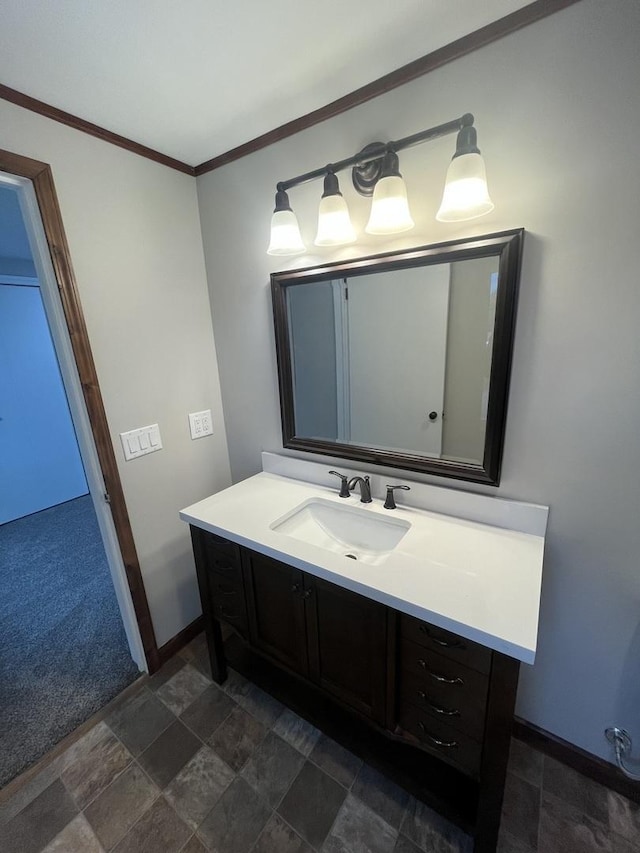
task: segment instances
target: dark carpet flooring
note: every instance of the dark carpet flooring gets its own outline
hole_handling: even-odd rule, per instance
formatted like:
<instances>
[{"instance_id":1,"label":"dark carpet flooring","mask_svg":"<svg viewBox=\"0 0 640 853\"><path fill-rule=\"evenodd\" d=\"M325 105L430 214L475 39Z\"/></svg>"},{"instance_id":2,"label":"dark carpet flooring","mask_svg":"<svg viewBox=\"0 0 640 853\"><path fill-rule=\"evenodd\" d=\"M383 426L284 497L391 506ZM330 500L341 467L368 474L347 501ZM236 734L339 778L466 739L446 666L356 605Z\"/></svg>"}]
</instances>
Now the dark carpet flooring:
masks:
<instances>
[{"instance_id":1,"label":"dark carpet flooring","mask_svg":"<svg viewBox=\"0 0 640 853\"><path fill-rule=\"evenodd\" d=\"M47 752L53 746L105 704L140 674L131 659L91 499L88 495L0 526L0 787Z\"/></svg>"}]
</instances>

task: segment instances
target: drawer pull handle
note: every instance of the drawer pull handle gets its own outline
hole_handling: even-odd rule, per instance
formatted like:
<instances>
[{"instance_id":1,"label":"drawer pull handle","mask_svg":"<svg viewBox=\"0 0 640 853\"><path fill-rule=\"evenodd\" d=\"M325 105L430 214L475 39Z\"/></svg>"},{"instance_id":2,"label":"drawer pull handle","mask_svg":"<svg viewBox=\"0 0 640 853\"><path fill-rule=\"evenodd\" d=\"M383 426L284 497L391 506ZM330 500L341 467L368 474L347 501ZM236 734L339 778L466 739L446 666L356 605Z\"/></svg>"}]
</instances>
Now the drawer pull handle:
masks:
<instances>
[{"instance_id":1,"label":"drawer pull handle","mask_svg":"<svg viewBox=\"0 0 640 853\"><path fill-rule=\"evenodd\" d=\"M431 702L424 691L418 690L418 695L431 710L440 715L449 716L459 716L461 712L457 709L443 708L438 706Z\"/></svg>"},{"instance_id":2,"label":"drawer pull handle","mask_svg":"<svg viewBox=\"0 0 640 853\"><path fill-rule=\"evenodd\" d=\"M440 683L451 684L464 684L464 680L459 677L449 678L429 670L427 667L426 661L422 659L418 659L418 663L427 673L431 677Z\"/></svg>"},{"instance_id":3,"label":"drawer pull handle","mask_svg":"<svg viewBox=\"0 0 640 853\"><path fill-rule=\"evenodd\" d=\"M433 736L427 731L426 727L423 722L418 722L418 726L427 739L432 742L435 746L445 748L457 748L459 744L455 741L444 741L437 738Z\"/></svg>"},{"instance_id":4,"label":"drawer pull handle","mask_svg":"<svg viewBox=\"0 0 640 853\"><path fill-rule=\"evenodd\" d=\"M240 614L235 613L231 613L225 609L224 605L218 604L215 608L219 615L224 618L232 620L237 620L240 618Z\"/></svg>"},{"instance_id":5,"label":"drawer pull handle","mask_svg":"<svg viewBox=\"0 0 640 853\"><path fill-rule=\"evenodd\" d=\"M216 584L216 590L222 594L228 596L232 596L236 594L236 590L232 587L225 587L221 584Z\"/></svg>"},{"instance_id":6,"label":"drawer pull handle","mask_svg":"<svg viewBox=\"0 0 640 853\"><path fill-rule=\"evenodd\" d=\"M444 648L455 648L464 649L465 647L464 643L459 639L448 641L450 640L444 640L434 635L426 625L421 624L418 629L426 635L437 645Z\"/></svg>"},{"instance_id":7,"label":"drawer pull handle","mask_svg":"<svg viewBox=\"0 0 640 853\"><path fill-rule=\"evenodd\" d=\"M223 563L216 560L212 562L215 570L228 572L229 571L235 571L236 567L233 565Z\"/></svg>"}]
</instances>

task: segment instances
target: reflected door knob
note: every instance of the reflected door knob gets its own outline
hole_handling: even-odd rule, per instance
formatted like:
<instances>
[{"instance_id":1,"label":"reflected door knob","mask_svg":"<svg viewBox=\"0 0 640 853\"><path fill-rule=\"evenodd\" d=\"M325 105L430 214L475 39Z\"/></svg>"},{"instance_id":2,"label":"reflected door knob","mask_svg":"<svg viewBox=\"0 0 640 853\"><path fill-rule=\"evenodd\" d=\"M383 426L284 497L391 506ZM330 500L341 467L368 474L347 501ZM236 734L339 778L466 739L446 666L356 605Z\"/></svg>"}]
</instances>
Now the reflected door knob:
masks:
<instances>
[{"instance_id":1,"label":"reflected door knob","mask_svg":"<svg viewBox=\"0 0 640 853\"><path fill-rule=\"evenodd\" d=\"M437 420L438 414L436 411L431 411L428 416L429 418L429 420L433 421Z\"/></svg>"}]
</instances>

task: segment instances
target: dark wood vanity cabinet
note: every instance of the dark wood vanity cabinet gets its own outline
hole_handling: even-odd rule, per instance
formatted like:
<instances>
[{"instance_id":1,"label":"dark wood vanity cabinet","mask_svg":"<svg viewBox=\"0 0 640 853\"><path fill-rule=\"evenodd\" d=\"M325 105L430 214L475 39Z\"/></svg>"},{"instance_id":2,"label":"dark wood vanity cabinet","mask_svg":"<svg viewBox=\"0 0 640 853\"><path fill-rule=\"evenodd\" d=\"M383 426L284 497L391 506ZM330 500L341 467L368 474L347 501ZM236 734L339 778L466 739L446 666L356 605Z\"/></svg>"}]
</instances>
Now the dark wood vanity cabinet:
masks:
<instances>
[{"instance_id":1,"label":"dark wood vanity cabinet","mask_svg":"<svg viewBox=\"0 0 640 853\"><path fill-rule=\"evenodd\" d=\"M434 751L446 760L474 776L479 774L492 653L488 649L437 629L421 621L402 614L399 618L399 647L397 659L396 730L406 733L417 739L421 745Z\"/></svg>"},{"instance_id":2,"label":"dark wood vanity cabinet","mask_svg":"<svg viewBox=\"0 0 640 853\"><path fill-rule=\"evenodd\" d=\"M309 575L280 562L247 550L244 557L250 642L255 649L299 675L305 676L341 701L380 723L384 723L386 679L386 607Z\"/></svg>"},{"instance_id":3,"label":"dark wood vanity cabinet","mask_svg":"<svg viewBox=\"0 0 640 853\"><path fill-rule=\"evenodd\" d=\"M309 649L310 672L312 680L325 691L380 725L385 723L386 669L386 608L382 605L323 580L305 575L305 587Z\"/></svg>"},{"instance_id":4,"label":"dark wood vanity cabinet","mask_svg":"<svg viewBox=\"0 0 640 853\"><path fill-rule=\"evenodd\" d=\"M303 573L287 565L254 552L245 551L245 588L249 618L249 632L252 646L276 662L284 665L297 674L308 676L309 672L303 579Z\"/></svg>"},{"instance_id":5,"label":"dark wood vanity cabinet","mask_svg":"<svg viewBox=\"0 0 640 853\"><path fill-rule=\"evenodd\" d=\"M474 853L493 853L496 849L519 665L513 659L263 555L192 526L192 538L214 680L225 680L227 661L314 723L474 836ZM223 642L220 622L229 625L239 637Z\"/></svg>"},{"instance_id":6,"label":"dark wood vanity cabinet","mask_svg":"<svg viewBox=\"0 0 640 853\"><path fill-rule=\"evenodd\" d=\"M247 628L247 616L241 560L241 548L236 544L210 534L201 538L202 556L207 567L206 587L210 601L211 615L217 619L226 622L245 635ZM200 590L202 596L202 586Z\"/></svg>"}]
</instances>

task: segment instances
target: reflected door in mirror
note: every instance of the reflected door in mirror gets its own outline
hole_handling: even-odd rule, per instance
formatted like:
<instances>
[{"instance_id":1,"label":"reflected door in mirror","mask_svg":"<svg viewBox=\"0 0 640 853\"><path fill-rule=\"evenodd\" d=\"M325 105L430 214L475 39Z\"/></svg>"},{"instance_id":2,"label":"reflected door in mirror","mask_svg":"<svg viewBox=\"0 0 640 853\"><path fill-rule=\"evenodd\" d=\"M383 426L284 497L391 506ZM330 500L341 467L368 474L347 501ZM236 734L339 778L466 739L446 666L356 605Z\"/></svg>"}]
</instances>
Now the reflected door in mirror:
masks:
<instances>
[{"instance_id":1,"label":"reflected door in mirror","mask_svg":"<svg viewBox=\"0 0 640 853\"><path fill-rule=\"evenodd\" d=\"M522 231L513 231L429 247L272 275L284 444L288 447L497 484L503 441Z\"/></svg>"}]
</instances>

